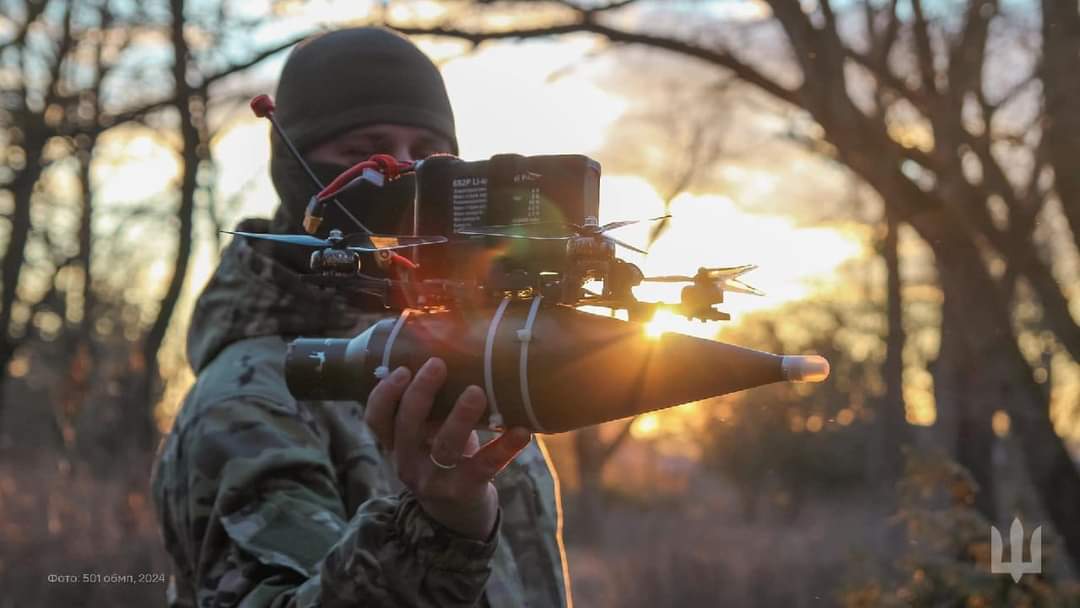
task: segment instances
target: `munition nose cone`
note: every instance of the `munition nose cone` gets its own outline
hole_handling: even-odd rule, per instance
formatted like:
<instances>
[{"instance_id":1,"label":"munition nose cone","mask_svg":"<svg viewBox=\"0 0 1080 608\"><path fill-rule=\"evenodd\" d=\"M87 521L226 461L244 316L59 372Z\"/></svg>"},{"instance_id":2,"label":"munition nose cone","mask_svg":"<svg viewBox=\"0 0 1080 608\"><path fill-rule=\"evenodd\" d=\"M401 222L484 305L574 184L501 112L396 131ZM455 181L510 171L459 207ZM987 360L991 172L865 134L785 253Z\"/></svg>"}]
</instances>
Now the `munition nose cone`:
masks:
<instances>
[{"instance_id":1,"label":"munition nose cone","mask_svg":"<svg viewBox=\"0 0 1080 608\"><path fill-rule=\"evenodd\" d=\"M830 365L824 357L813 355L804 356L786 355L782 357L782 373L785 380L793 382L811 382L816 383L824 381L830 373Z\"/></svg>"}]
</instances>

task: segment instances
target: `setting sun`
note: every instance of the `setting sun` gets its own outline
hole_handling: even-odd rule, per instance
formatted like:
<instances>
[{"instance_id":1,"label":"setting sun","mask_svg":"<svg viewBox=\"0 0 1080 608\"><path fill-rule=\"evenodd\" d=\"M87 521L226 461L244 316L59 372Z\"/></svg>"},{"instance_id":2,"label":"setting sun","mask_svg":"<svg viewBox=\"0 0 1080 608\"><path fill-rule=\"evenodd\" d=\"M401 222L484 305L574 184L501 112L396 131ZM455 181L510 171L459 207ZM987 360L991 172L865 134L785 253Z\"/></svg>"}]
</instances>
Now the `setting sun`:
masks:
<instances>
[{"instance_id":1,"label":"setting sun","mask_svg":"<svg viewBox=\"0 0 1080 608\"><path fill-rule=\"evenodd\" d=\"M671 218L666 229L649 249L646 256L623 250L620 255L641 267L646 276L665 275L691 275L701 266L727 266L751 263L759 267L740 278L764 292L764 296L732 293L717 308L732 314L733 321L750 312L780 307L785 304L839 286L835 274L842 263L865 254L857 226L805 227L786 217L745 212L730 198L723 196L686 194L676 198L670 207ZM601 181L601 221L652 217L664 213L663 202L653 188L642 178L609 175ZM709 337L715 334L717 324L686 320L667 311L654 321L665 330ZM639 300L677 302L682 284L645 282L634 290ZM618 238L639 247L647 244L650 225L642 223L618 230ZM760 182L761 176L750 176L751 181Z\"/></svg>"},{"instance_id":2,"label":"setting sun","mask_svg":"<svg viewBox=\"0 0 1080 608\"><path fill-rule=\"evenodd\" d=\"M651 320L645 324L645 330L646 334L649 338L656 339L660 337L663 333L673 331L679 332L684 330L683 323L687 321L685 318L663 309L658 309Z\"/></svg>"},{"instance_id":3,"label":"setting sun","mask_svg":"<svg viewBox=\"0 0 1080 608\"><path fill-rule=\"evenodd\" d=\"M647 438L657 434L660 428L660 424L656 414L645 414L635 419L631 431L634 437L641 439Z\"/></svg>"}]
</instances>

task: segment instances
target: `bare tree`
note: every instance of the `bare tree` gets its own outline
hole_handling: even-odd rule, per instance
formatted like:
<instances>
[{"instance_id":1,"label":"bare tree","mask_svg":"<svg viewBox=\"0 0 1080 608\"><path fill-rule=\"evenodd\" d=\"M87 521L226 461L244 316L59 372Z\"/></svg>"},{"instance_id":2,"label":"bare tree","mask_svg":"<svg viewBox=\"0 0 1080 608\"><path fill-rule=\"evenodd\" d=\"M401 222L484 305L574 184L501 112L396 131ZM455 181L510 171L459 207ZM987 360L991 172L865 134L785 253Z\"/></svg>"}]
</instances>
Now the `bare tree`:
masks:
<instances>
[{"instance_id":1,"label":"bare tree","mask_svg":"<svg viewBox=\"0 0 1080 608\"><path fill-rule=\"evenodd\" d=\"M128 360L133 387L123 393L135 399L132 419L143 421L140 437L153 442L152 411L158 384L157 357L181 293L193 246L193 230L198 171L206 170L211 132L205 119L213 85L296 43L298 36L253 51L242 33L259 20L242 15L226 0L185 13L183 4L167 3L167 29L173 49L172 71L175 85L159 78L160 70L148 69L143 60L133 61L142 44L155 44L153 35L138 35L162 30L161 13L153 3L124 3L111 0L4 0L4 12L15 26L13 33L0 41L3 86L0 95L0 197L9 199L11 211L1 219L7 224L0 267L0 388L9 377L9 364L20 348L32 344L39 336L36 325L41 314L56 315L65 322L59 338L65 346L54 365L68 370L52 406L71 420L91 392L88 386L95 374L98 309L112 315L124 308L102 303L101 298L117 297L94 271L112 273L117 266L132 274L132 263L151 261L118 249L125 239L104 239L93 230L100 212L91 178L98 143L107 131L142 121L156 129L177 130L182 148L176 152L182 167L173 220L159 213L162 201L150 201L125 212L131 222L174 222L177 246L172 275L157 306L140 304L156 311L149 323L130 328L142 335L139 355ZM77 196L53 194L53 185L62 175L78 184ZM108 317L105 328L128 322ZM196 29L200 33L193 47L187 39ZM106 258L126 263L107 265Z\"/></svg>"},{"instance_id":2,"label":"bare tree","mask_svg":"<svg viewBox=\"0 0 1080 608\"><path fill-rule=\"evenodd\" d=\"M137 364L142 376L134 402L139 416L143 421L143 447L152 446L155 435L152 411L159 373L157 355L163 341L185 281L192 251L195 202L198 175L202 161L206 159L210 142L203 140L207 98L205 85L191 86L190 79L197 76L191 62L191 54L185 34L185 0L170 0L170 37L173 54L173 104L179 116L182 171L179 190L179 203L176 210L177 230L177 248L170 279L155 319L144 337L141 357Z\"/></svg>"},{"instance_id":3,"label":"bare tree","mask_svg":"<svg viewBox=\"0 0 1080 608\"><path fill-rule=\"evenodd\" d=\"M877 427L879 432L876 443L878 449L877 476L880 481L890 485L900 476L903 467L901 446L908 442L905 402L903 392L903 377L904 369L903 352L906 344L899 248L899 232L901 225L890 208L886 207L884 222L885 232L880 244L880 254L886 268L886 287L885 310L886 317L885 354L882 370L885 391Z\"/></svg>"},{"instance_id":4,"label":"bare tree","mask_svg":"<svg viewBox=\"0 0 1080 608\"><path fill-rule=\"evenodd\" d=\"M708 173L727 155L728 113L732 105L728 80L697 87L680 87L676 79L669 79L668 86L650 87L656 94L653 103L643 104L645 108L621 119L613 130L613 135L597 155L606 166L647 176L660 185L665 214L669 210L674 199L708 177ZM635 417L612 425L617 427L614 433L606 433L599 427L588 427L574 432L574 459L579 487L575 512L579 522L578 530L581 536L598 535L604 530L601 523L606 503L603 473L610 460L631 437ZM647 141L659 149L653 151L666 159L662 165L643 160L641 141ZM650 225L648 244L654 243L668 227L668 220L663 220ZM639 91L639 97L648 95L650 91Z\"/></svg>"},{"instance_id":5,"label":"bare tree","mask_svg":"<svg viewBox=\"0 0 1080 608\"><path fill-rule=\"evenodd\" d=\"M1077 160L1080 156L1080 117L1074 108L1080 96L1080 83L1074 74L1080 53L1080 13L1071 3L1052 0L1042 0L1043 62L1042 67L1044 94L1045 122L1043 126L1048 164L1052 166L1056 192L1069 223L1076 245L1080 248L1080 173L1077 169Z\"/></svg>"},{"instance_id":6,"label":"bare tree","mask_svg":"<svg viewBox=\"0 0 1080 608\"><path fill-rule=\"evenodd\" d=\"M478 44L487 40L534 38L588 32L615 43L642 45L699 60L809 114L818 125L835 158L877 191L896 220L910 225L934 252L946 298L965 313L957 317L958 330L972 361L979 361L981 378L995 378L990 398L1008 411L1024 451L1030 478L1075 562L1080 563L1080 475L1049 419L1046 396L1033 377L1033 367L1019 348L1008 299L985 257L996 254L1030 286L1043 310L1042 324L1075 359L1080 359L1080 327L1069 311L1067 297L1033 243L1033 223L1059 188L1045 188L1045 131L1036 123L1021 133L1008 129L1003 116L1020 104L1036 105L1035 116L1052 115L1047 105L1061 99L1053 82L1070 76L1045 69L1055 61L1076 62L1068 49L1068 24L1075 23L1077 7L1048 1L1069 16L1046 26L1065 28L1045 35L1036 68L1006 84L987 82L992 21L1008 22L995 0L969 0L959 20L928 14L921 0L909 0L911 18L904 18L896 0L886 3L860 2L838 14L829 0L820 0L811 11L796 0L767 0L776 30L791 51L786 73L773 75L724 43L722 21L677 32L627 28L607 23L605 14L634 2L581 5L565 0L546 4L564 9L564 19L492 30L457 22L434 27L399 27L406 33L451 36ZM926 129L928 143L917 147L897 137L895 117L905 112L914 116L905 126ZM1040 99L1023 94L1031 82L1043 82L1048 97ZM998 201L1008 210L1004 226L989 210ZM1026 171L1012 170L1017 154L1026 158Z\"/></svg>"},{"instance_id":7,"label":"bare tree","mask_svg":"<svg viewBox=\"0 0 1080 608\"><path fill-rule=\"evenodd\" d=\"M121 54L129 39L124 33L125 23L116 23L108 3L88 4L44 1L13 3L11 15L22 14L16 35L2 43L7 80L0 106L0 131L8 174L0 179L0 191L11 197L13 210L10 216L2 266L3 297L0 302L0 380L7 379L7 367L19 346L33 335L33 313L49 306L57 291L55 280L45 279L46 289L20 293L19 286L25 272L43 260L27 257L27 248L35 232L32 212L36 201L48 196L41 181L50 167L58 165L63 156L46 153L49 145L62 147L72 152L80 167L81 196L75 254L41 272L54 275L67 266L78 266L82 275L83 333L90 324L92 301L89 267L91 256L92 195L89 189L89 166L95 143L103 128L98 119L101 115L102 83L116 67L115 57ZM63 243L44 242L49 253L64 251ZM37 228L38 236L48 239L49 225Z\"/></svg>"}]
</instances>

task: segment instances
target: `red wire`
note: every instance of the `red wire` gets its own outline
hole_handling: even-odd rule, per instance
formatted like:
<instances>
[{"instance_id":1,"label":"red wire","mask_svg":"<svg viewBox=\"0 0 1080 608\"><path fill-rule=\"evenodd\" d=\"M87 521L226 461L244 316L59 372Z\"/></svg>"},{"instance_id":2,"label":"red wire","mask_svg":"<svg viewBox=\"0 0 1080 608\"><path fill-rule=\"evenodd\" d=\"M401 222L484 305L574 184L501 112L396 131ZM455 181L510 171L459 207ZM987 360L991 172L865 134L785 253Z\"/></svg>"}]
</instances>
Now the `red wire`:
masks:
<instances>
[{"instance_id":1,"label":"red wire","mask_svg":"<svg viewBox=\"0 0 1080 608\"><path fill-rule=\"evenodd\" d=\"M391 261L402 266L411 270L415 270L419 268L417 264L411 260L399 254L391 252Z\"/></svg>"},{"instance_id":2,"label":"red wire","mask_svg":"<svg viewBox=\"0 0 1080 608\"><path fill-rule=\"evenodd\" d=\"M343 188L363 173L365 169L375 169L382 173L388 181L396 179L402 174L413 170L416 164L411 161L399 161L391 155L377 154L354 165L338 176L321 191L317 195L317 199L321 202L331 199ZM390 263L415 271L419 266L409 259L394 252L390 252Z\"/></svg>"},{"instance_id":3,"label":"red wire","mask_svg":"<svg viewBox=\"0 0 1080 608\"><path fill-rule=\"evenodd\" d=\"M400 175L413 169L414 163L410 161L399 161L391 155L383 154L377 154L354 165L338 176L321 191L317 195L317 199L321 202L331 199L344 187L363 173L364 169L375 169L382 173L388 181L397 179Z\"/></svg>"}]
</instances>

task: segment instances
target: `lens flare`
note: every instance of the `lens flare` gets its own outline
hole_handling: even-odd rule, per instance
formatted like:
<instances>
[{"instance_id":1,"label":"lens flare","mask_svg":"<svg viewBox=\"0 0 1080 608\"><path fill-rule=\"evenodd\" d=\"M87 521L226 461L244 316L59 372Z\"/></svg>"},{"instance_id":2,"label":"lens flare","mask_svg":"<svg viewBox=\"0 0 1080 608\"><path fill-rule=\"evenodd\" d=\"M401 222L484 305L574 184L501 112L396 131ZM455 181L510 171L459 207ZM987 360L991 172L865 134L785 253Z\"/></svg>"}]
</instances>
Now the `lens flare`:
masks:
<instances>
[{"instance_id":1,"label":"lens flare","mask_svg":"<svg viewBox=\"0 0 1080 608\"><path fill-rule=\"evenodd\" d=\"M661 308L657 309L652 319L645 323L645 335L650 339L657 339L667 332L680 332L683 325L687 323L686 319L673 313L671 311Z\"/></svg>"}]
</instances>

